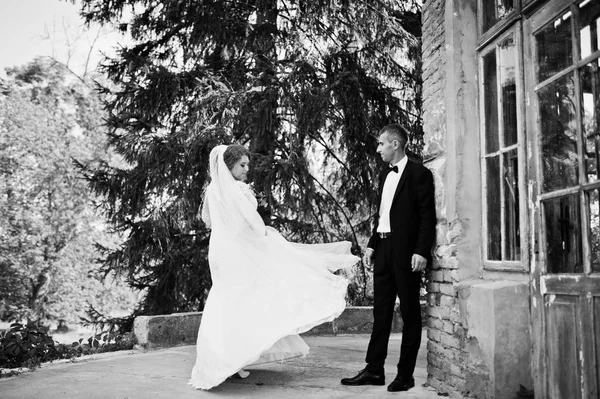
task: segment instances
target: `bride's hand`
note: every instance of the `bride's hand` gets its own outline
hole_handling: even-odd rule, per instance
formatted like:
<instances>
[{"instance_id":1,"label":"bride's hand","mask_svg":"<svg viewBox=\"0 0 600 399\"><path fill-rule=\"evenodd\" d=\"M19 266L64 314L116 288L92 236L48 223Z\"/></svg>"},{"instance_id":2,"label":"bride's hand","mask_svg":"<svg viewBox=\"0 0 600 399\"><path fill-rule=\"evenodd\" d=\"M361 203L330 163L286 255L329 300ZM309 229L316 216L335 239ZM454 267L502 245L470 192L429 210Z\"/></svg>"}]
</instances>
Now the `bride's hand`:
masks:
<instances>
[{"instance_id":1,"label":"bride's hand","mask_svg":"<svg viewBox=\"0 0 600 399\"><path fill-rule=\"evenodd\" d=\"M364 261L368 267L372 267L373 263L373 260L374 250L370 248L367 248L364 255Z\"/></svg>"}]
</instances>

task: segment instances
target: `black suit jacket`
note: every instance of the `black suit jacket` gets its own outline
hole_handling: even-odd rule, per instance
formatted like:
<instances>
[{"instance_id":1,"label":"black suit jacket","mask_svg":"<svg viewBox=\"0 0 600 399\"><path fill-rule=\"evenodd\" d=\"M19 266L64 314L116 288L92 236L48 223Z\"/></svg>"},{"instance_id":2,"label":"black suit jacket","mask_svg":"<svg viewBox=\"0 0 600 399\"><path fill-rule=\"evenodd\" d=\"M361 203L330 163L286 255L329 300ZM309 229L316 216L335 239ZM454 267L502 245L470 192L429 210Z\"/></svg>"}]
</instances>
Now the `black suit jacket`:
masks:
<instances>
[{"instance_id":1,"label":"black suit jacket","mask_svg":"<svg viewBox=\"0 0 600 399\"><path fill-rule=\"evenodd\" d=\"M394 241L393 252L395 267L410 270L412 255L416 253L431 261L431 252L435 237L436 225L435 196L432 172L422 165L408 160L407 164L396 189L390 212L390 223L393 235L390 239ZM376 217L372 235L367 245L376 252L380 239L376 232L379 220L379 209L384 182L388 172L384 170L379 176L378 211Z\"/></svg>"}]
</instances>

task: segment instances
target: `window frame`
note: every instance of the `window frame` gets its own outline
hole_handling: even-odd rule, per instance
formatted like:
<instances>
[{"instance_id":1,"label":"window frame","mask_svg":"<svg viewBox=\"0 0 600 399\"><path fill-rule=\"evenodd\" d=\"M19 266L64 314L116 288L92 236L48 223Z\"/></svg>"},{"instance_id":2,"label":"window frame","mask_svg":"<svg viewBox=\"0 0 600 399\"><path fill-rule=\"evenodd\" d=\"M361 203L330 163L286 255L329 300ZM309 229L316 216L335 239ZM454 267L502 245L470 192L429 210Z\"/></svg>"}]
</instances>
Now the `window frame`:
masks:
<instances>
[{"instance_id":1,"label":"window frame","mask_svg":"<svg viewBox=\"0 0 600 399\"><path fill-rule=\"evenodd\" d=\"M482 238L481 254L484 271L500 271L529 272L529 263L527 206L526 175L527 166L526 161L525 110L523 62L523 47L521 22L519 18L513 25L503 30L478 51L478 72L479 80L478 85L480 124L480 154L482 210L481 214ZM500 176L503 176L505 154L517 149L518 165L519 212L520 260L490 260L488 254L489 239L487 213L487 191L488 181L486 160L491 157L499 155ZM516 47L516 91L517 143L504 147L503 132L503 119L501 92L499 44L510 36L514 35ZM498 95L497 100L499 147L497 151L487 154L486 149L486 126L484 76L484 57L495 51L496 57L497 78L496 82ZM500 236L501 242L501 258L505 257L505 220L504 183L500 183L500 192L501 232Z\"/></svg>"},{"instance_id":2,"label":"window frame","mask_svg":"<svg viewBox=\"0 0 600 399\"><path fill-rule=\"evenodd\" d=\"M570 276L576 277L600 274L593 271L591 253L592 245L591 240L592 236L589 223L590 215L590 209L588 193L594 190L600 190L600 179L589 182L585 176L584 142L581 120L581 100L580 71L586 64L596 61L600 63L600 50L596 50L584 58L581 58L579 42L576 31L579 27L578 22L578 7L582 0L574 0L566 4L558 2L549 5L540 16L531 19L531 36L533 37L543 29L549 21L566 11L571 12L573 20L572 25L573 31L571 37L573 53L573 60L572 64L541 82L537 76L533 76L532 95L536 96L539 91L559 80L567 76L573 76L575 91L576 105L575 109L578 159L578 184L570 187L544 192L542 188L543 176L543 167L537 167L536 179L540 182L536 194L540 212L539 231L539 247L542 253L542 266L540 270L540 275L565 277ZM547 241L547 227L544 215L546 204L550 201L568 197L570 195L576 195L579 203L581 237L581 254L583 271L579 273L554 273L548 270L548 260L546 255ZM540 150L535 161L541 166L544 160L541 153L542 143L542 136L538 134L534 138L536 147ZM534 65L533 70L537 70L537 60L535 56L537 45L536 41L532 39L532 61ZM537 98L533 102L534 107L540 107ZM534 112L539 115L539 108Z\"/></svg>"},{"instance_id":3,"label":"window frame","mask_svg":"<svg viewBox=\"0 0 600 399\"><path fill-rule=\"evenodd\" d=\"M514 6L512 11L503 18L498 20L495 24L491 26L486 30L484 30L484 14L483 12L485 3L497 0L478 0L478 6L477 19L479 39L479 46L480 48L488 44L507 29L513 25L516 21L521 19L521 5L524 0L514 0Z\"/></svg>"}]
</instances>

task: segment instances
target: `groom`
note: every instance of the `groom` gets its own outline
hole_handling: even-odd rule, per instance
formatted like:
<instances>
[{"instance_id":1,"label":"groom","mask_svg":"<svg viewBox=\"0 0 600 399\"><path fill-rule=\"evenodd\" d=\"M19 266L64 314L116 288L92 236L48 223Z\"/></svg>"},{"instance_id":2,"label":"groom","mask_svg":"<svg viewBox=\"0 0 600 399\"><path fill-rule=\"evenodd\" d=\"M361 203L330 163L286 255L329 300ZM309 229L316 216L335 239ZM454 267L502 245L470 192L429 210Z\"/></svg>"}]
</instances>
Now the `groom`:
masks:
<instances>
[{"instance_id":1,"label":"groom","mask_svg":"<svg viewBox=\"0 0 600 399\"><path fill-rule=\"evenodd\" d=\"M365 261L369 267L374 263L374 323L366 357L366 367L355 376L341 380L342 385L385 385L384 367L394 311L396 296L400 298L400 309L403 322L403 329L400 358L397 368L397 376L387 388L389 392L405 391L414 386L413 374L421 339L422 323L420 305L420 291L421 275L430 257L435 235L436 220L433 178L429 169L408 159L405 152L408 136L407 130L399 124L390 124L381 129L377 149L383 161L391 166L379 174L379 206L374 228L365 253Z\"/></svg>"}]
</instances>

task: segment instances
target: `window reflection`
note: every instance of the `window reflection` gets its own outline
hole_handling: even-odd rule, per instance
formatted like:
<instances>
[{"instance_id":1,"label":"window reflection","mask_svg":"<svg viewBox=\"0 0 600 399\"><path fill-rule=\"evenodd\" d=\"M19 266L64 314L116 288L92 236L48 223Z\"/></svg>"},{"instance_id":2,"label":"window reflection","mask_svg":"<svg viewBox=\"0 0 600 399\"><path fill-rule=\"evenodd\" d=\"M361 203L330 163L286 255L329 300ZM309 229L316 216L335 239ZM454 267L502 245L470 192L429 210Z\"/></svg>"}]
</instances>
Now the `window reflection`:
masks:
<instances>
[{"instance_id":1,"label":"window reflection","mask_svg":"<svg viewBox=\"0 0 600 399\"><path fill-rule=\"evenodd\" d=\"M516 92L516 84L517 62L516 45L513 33L499 44L500 74L501 93L502 97L501 101L503 122L503 129L504 145L509 146L517 143L517 115Z\"/></svg>"},{"instance_id":2,"label":"window reflection","mask_svg":"<svg viewBox=\"0 0 600 399\"><path fill-rule=\"evenodd\" d=\"M578 168L577 135L574 100L574 84L571 76L566 76L538 91L540 113L543 181L542 186L543 191L547 192L574 186L578 183Z\"/></svg>"},{"instance_id":3,"label":"window reflection","mask_svg":"<svg viewBox=\"0 0 600 399\"><path fill-rule=\"evenodd\" d=\"M587 193L587 198L589 209L590 242L591 256L591 269L593 273L600 273L600 215L599 190L593 190Z\"/></svg>"},{"instance_id":4,"label":"window reflection","mask_svg":"<svg viewBox=\"0 0 600 399\"><path fill-rule=\"evenodd\" d=\"M499 21L503 19L511 13L514 9L514 0L483 0L483 28L484 32L486 31L494 25Z\"/></svg>"},{"instance_id":5,"label":"window reflection","mask_svg":"<svg viewBox=\"0 0 600 399\"><path fill-rule=\"evenodd\" d=\"M585 260L586 272L588 261L592 272L600 274L600 188L585 185L600 180L600 60L598 56L600 49L600 0L583 0L577 2L578 10L573 15L567 11L535 33L537 64L537 82L545 82L544 87L538 90L539 118L541 153L542 192L546 193L573 187L577 188L560 197L542 200L542 215L545 226L547 273L584 273L583 244L589 244L589 258ZM574 62L574 55L578 49L581 59L593 59L584 65ZM562 72L563 77L556 79L551 78ZM587 222L588 230L583 229L582 221ZM565 69L578 67L565 74ZM575 85L579 94L575 97ZM508 208L508 199L503 205Z\"/></svg>"},{"instance_id":6,"label":"window reflection","mask_svg":"<svg viewBox=\"0 0 600 399\"><path fill-rule=\"evenodd\" d=\"M546 232L546 241L547 273L583 273L581 242L581 229L579 201L578 195L576 194L560 198L546 201L543 203Z\"/></svg>"},{"instance_id":7,"label":"window reflection","mask_svg":"<svg viewBox=\"0 0 600 399\"><path fill-rule=\"evenodd\" d=\"M504 188L504 205L505 215L504 219L505 223L504 229L505 249L505 260L520 260L520 240L519 201L518 178L518 163L517 150L515 149L505 154L504 159L504 176L503 180Z\"/></svg>"},{"instance_id":8,"label":"window reflection","mask_svg":"<svg viewBox=\"0 0 600 399\"><path fill-rule=\"evenodd\" d=\"M571 27L571 12L567 12L562 16L545 26L540 32L535 35L537 48L538 72L537 70L538 82L546 80L556 73L572 65L573 61L572 50Z\"/></svg>"},{"instance_id":9,"label":"window reflection","mask_svg":"<svg viewBox=\"0 0 600 399\"><path fill-rule=\"evenodd\" d=\"M585 168L587 181L595 181L599 179L598 165L600 164L600 100L600 77L598 61L586 65L580 69L581 103L582 121L582 129L585 140Z\"/></svg>"},{"instance_id":10,"label":"window reflection","mask_svg":"<svg viewBox=\"0 0 600 399\"><path fill-rule=\"evenodd\" d=\"M498 151L499 147L499 131L498 110L497 75L496 54L494 50L483 58L484 90L485 99L484 103L485 111L485 133L486 153L490 153Z\"/></svg>"},{"instance_id":11,"label":"window reflection","mask_svg":"<svg viewBox=\"0 0 600 399\"><path fill-rule=\"evenodd\" d=\"M600 37L598 33L600 29L600 3L596 0L587 0L580 3L579 8L580 43L581 59L586 58L596 51L600 49Z\"/></svg>"},{"instance_id":12,"label":"window reflection","mask_svg":"<svg viewBox=\"0 0 600 399\"><path fill-rule=\"evenodd\" d=\"M487 209L487 232L488 252L487 256L488 260L501 260L501 217L500 170L499 155L486 159L486 174L487 185L486 189Z\"/></svg>"}]
</instances>

